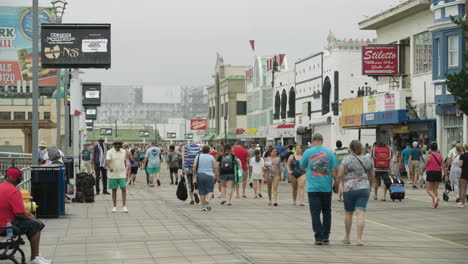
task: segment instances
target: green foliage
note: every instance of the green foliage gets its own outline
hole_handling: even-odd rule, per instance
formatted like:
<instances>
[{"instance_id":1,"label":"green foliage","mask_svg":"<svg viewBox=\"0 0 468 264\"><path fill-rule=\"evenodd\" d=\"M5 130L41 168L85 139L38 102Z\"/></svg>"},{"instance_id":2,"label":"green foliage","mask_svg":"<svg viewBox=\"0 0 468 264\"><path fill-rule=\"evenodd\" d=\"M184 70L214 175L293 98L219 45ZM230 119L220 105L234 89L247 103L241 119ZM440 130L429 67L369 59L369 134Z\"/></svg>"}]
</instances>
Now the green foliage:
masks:
<instances>
[{"instance_id":1,"label":"green foliage","mask_svg":"<svg viewBox=\"0 0 468 264\"><path fill-rule=\"evenodd\" d=\"M447 90L454 95L457 106L463 112L468 115L468 68L464 66L464 69L458 73L446 75L446 80ZM464 39L468 41L468 21L461 18L455 19L452 16L452 21L456 24L460 26L463 31L463 35ZM464 55L464 57L468 64L468 48L467 46Z\"/></svg>"}]
</instances>

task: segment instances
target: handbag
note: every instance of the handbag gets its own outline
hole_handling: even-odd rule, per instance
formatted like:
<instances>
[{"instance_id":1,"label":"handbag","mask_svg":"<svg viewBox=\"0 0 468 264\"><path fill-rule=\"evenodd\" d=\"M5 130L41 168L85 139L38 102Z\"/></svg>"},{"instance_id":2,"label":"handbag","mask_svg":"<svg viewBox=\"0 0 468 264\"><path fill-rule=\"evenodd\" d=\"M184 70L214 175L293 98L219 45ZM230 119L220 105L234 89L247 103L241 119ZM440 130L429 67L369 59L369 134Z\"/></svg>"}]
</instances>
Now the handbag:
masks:
<instances>
[{"instance_id":1,"label":"handbag","mask_svg":"<svg viewBox=\"0 0 468 264\"><path fill-rule=\"evenodd\" d=\"M188 193L185 181L185 177L181 177L177 188L176 195L179 200L186 201L188 197Z\"/></svg>"}]
</instances>

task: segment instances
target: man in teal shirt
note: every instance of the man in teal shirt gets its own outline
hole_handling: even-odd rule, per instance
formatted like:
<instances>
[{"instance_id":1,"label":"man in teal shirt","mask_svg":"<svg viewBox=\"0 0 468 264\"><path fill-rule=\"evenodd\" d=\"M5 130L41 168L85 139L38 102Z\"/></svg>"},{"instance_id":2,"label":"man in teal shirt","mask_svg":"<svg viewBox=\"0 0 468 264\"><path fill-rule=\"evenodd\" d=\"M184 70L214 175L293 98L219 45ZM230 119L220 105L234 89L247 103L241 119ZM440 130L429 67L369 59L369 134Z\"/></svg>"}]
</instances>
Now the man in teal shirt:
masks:
<instances>
[{"instance_id":1,"label":"man in teal shirt","mask_svg":"<svg viewBox=\"0 0 468 264\"><path fill-rule=\"evenodd\" d=\"M411 154L411 145L409 142L406 144L406 148L402 151L401 156L402 154L402 163L403 163L407 174L408 182L408 183L412 183L410 177L409 159L409 158Z\"/></svg>"},{"instance_id":2,"label":"man in teal shirt","mask_svg":"<svg viewBox=\"0 0 468 264\"><path fill-rule=\"evenodd\" d=\"M312 221L312 227L315 234L315 245L328 245L331 226L331 204L332 190L336 193L338 190L338 183L336 180L338 163L333 151L322 146L323 144L323 136L320 134L314 134L312 137L312 147L305 152L300 163L301 167L306 168L307 184L307 189L309 201L309 205ZM321 220L321 213L323 216L323 224ZM333 179L336 182L333 184Z\"/></svg>"}]
</instances>

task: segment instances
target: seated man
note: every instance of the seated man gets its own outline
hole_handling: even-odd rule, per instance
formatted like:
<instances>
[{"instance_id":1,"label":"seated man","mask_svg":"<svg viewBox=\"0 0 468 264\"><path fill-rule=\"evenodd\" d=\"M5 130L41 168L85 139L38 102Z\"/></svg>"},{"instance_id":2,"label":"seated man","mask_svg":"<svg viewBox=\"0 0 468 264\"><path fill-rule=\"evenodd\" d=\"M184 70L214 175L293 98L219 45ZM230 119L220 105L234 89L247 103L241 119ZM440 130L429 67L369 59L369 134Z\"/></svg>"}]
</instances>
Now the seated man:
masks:
<instances>
[{"instance_id":1,"label":"seated man","mask_svg":"<svg viewBox=\"0 0 468 264\"><path fill-rule=\"evenodd\" d=\"M31 264L43 264L52 263L51 261L39 256L39 247L41 231L44 227L43 223L25 210L21 193L16 187L23 179L22 172L16 168L9 168L6 172L4 182L0 184L0 226L6 226L8 221L14 226L23 234L27 236L30 242L31 252ZM0 230L0 234L5 232L5 230Z\"/></svg>"}]
</instances>

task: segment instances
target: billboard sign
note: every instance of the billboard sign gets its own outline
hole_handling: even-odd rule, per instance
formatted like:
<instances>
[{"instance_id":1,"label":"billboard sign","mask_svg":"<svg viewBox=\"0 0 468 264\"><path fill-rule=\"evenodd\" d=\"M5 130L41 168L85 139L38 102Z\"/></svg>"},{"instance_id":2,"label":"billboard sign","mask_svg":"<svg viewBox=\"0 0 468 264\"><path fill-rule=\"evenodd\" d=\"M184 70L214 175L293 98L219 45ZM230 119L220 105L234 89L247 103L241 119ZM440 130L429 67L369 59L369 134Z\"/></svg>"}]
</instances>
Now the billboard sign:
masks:
<instances>
[{"instance_id":1,"label":"billboard sign","mask_svg":"<svg viewBox=\"0 0 468 264\"><path fill-rule=\"evenodd\" d=\"M175 139L176 137L176 133L174 132L167 132L167 134L166 138L169 139Z\"/></svg>"},{"instance_id":2,"label":"billboard sign","mask_svg":"<svg viewBox=\"0 0 468 264\"><path fill-rule=\"evenodd\" d=\"M399 75L399 60L398 45L373 45L362 47L362 75L372 75L376 76L383 75Z\"/></svg>"},{"instance_id":3,"label":"billboard sign","mask_svg":"<svg viewBox=\"0 0 468 264\"><path fill-rule=\"evenodd\" d=\"M32 73L32 12L30 7L0 6L0 85L20 85L23 81L27 82L32 81L33 74ZM57 69L51 69L39 68L39 86L56 86L57 77ZM55 10L52 8L39 8L39 23L54 23L56 20ZM39 57L39 65L42 63Z\"/></svg>"},{"instance_id":4,"label":"billboard sign","mask_svg":"<svg viewBox=\"0 0 468 264\"><path fill-rule=\"evenodd\" d=\"M191 122L191 130L206 130L207 126L207 119L192 119Z\"/></svg>"},{"instance_id":5,"label":"billboard sign","mask_svg":"<svg viewBox=\"0 0 468 264\"><path fill-rule=\"evenodd\" d=\"M87 107L85 111L85 118L87 119L96 120L97 118L97 109L92 107Z\"/></svg>"},{"instance_id":6,"label":"billboard sign","mask_svg":"<svg viewBox=\"0 0 468 264\"><path fill-rule=\"evenodd\" d=\"M110 24L42 24L42 49L42 67L55 68L110 68L111 62L111 37Z\"/></svg>"},{"instance_id":7,"label":"billboard sign","mask_svg":"<svg viewBox=\"0 0 468 264\"><path fill-rule=\"evenodd\" d=\"M100 106L101 104L101 83L82 83L82 90L83 96L82 105L85 106Z\"/></svg>"},{"instance_id":8,"label":"billboard sign","mask_svg":"<svg viewBox=\"0 0 468 264\"><path fill-rule=\"evenodd\" d=\"M113 135L112 134L112 128L101 128L100 131L100 135L107 136Z\"/></svg>"},{"instance_id":9,"label":"billboard sign","mask_svg":"<svg viewBox=\"0 0 468 264\"><path fill-rule=\"evenodd\" d=\"M147 130L140 130L139 133L139 137L148 137L150 136L150 132Z\"/></svg>"}]
</instances>

